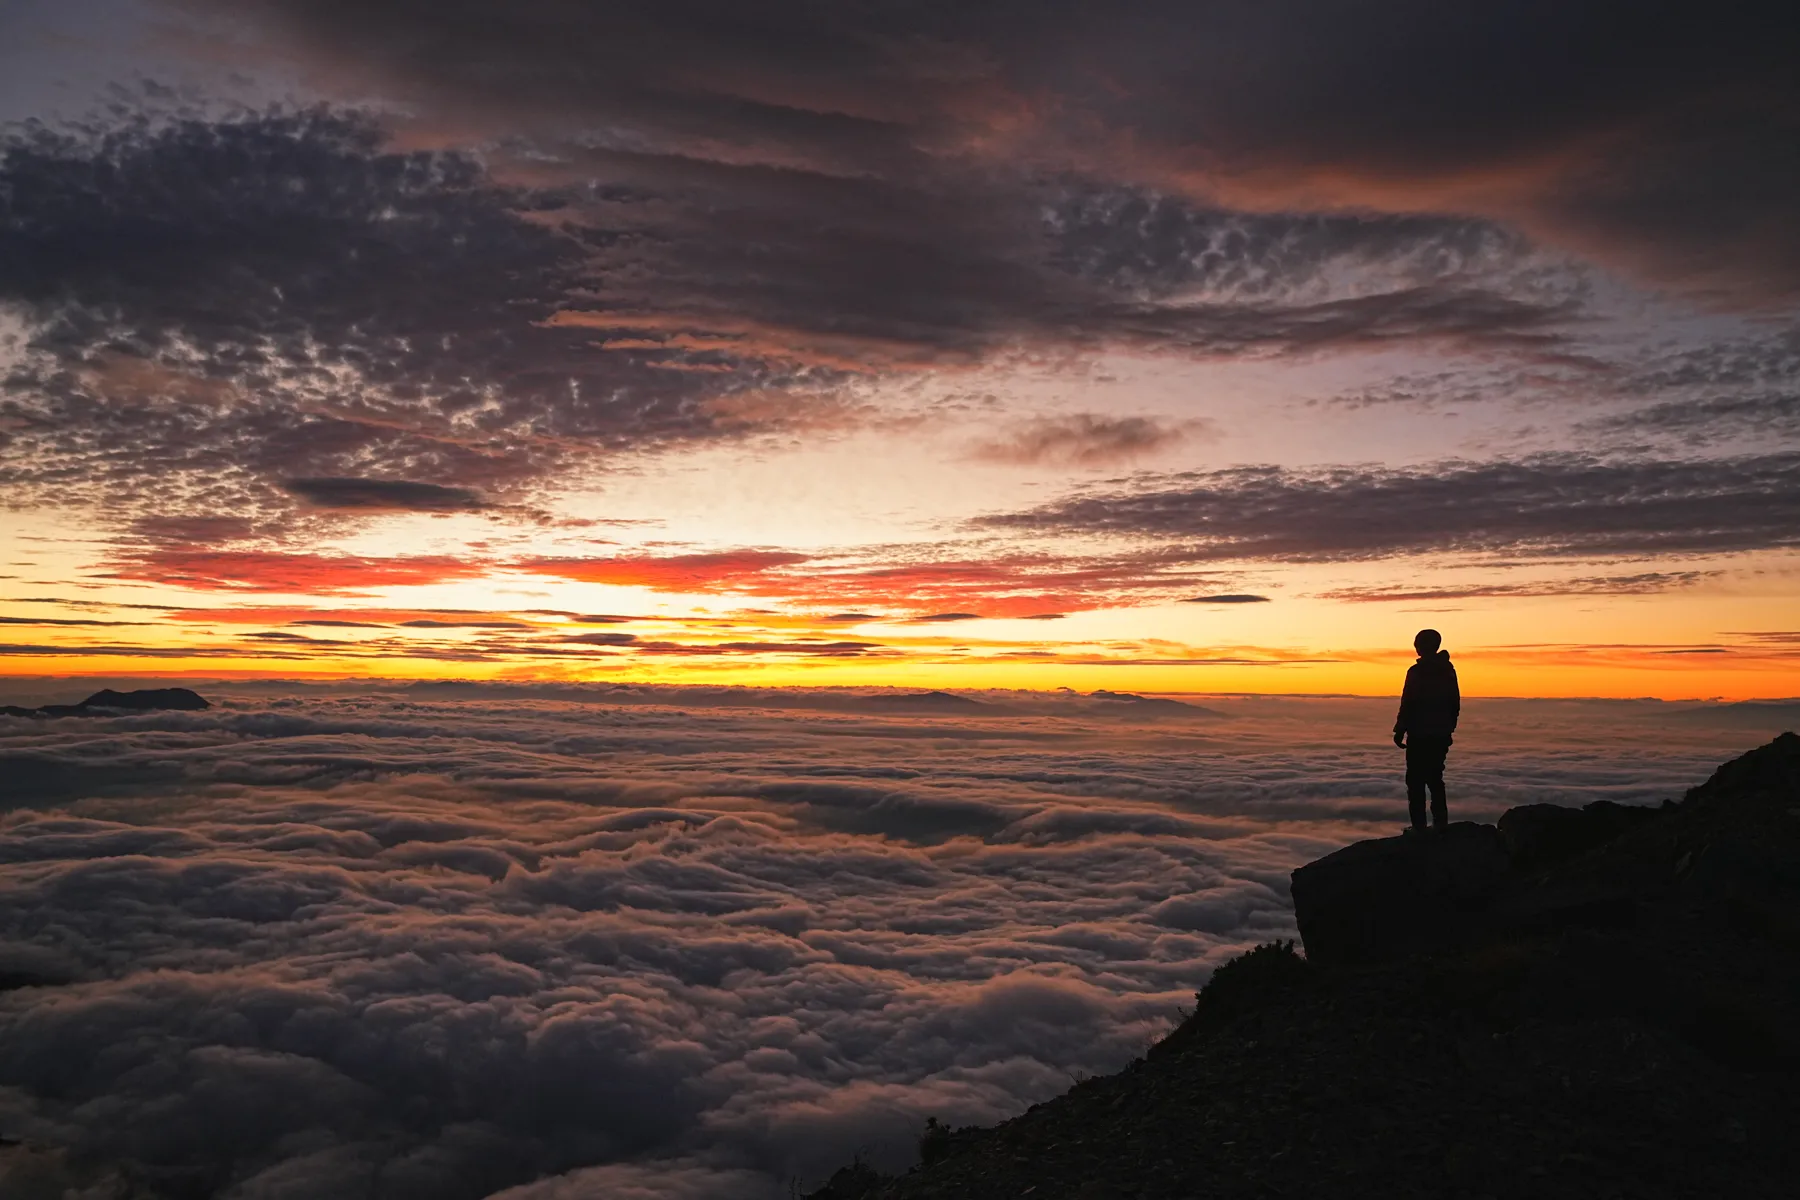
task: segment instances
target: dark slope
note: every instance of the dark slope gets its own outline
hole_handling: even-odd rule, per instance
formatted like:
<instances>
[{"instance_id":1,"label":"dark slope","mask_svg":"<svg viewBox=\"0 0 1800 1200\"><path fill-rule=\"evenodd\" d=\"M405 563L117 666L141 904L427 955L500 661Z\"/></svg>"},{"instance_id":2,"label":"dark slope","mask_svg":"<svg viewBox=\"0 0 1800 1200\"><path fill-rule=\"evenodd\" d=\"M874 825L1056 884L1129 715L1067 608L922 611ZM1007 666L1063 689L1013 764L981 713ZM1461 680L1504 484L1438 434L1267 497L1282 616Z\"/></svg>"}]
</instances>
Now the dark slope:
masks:
<instances>
[{"instance_id":1,"label":"dark slope","mask_svg":"<svg viewBox=\"0 0 1800 1200\"><path fill-rule=\"evenodd\" d=\"M1002 1126L926 1138L928 1164L895 1181L845 1171L812 1200L922 1200L926 1198L1449 1197L1772 1197L1793 1195L1800 1158L1800 738L1789 734L1723 767L1684 800L1552 863L1527 857L1471 906L1470 933L1389 963L1309 963L1285 947L1264 947L1219 971L1184 1024L1124 1073L1090 1081Z\"/></svg>"}]
</instances>

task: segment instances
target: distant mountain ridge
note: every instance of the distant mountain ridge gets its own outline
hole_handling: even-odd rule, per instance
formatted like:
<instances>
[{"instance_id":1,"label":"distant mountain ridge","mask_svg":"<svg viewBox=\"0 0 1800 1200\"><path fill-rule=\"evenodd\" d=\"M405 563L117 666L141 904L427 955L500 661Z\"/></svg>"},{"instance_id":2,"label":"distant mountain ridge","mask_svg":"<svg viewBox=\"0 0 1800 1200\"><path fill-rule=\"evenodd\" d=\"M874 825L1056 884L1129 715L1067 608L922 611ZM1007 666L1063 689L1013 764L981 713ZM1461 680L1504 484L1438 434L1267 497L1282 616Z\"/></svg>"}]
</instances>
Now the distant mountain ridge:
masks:
<instances>
[{"instance_id":1,"label":"distant mountain ridge","mask_svg":"<svg viewBox=\"0 0 1800 1200\"><path fill-rule=\"evenodd\" d=\"M862 697L858 706L873 711L905 712L909 713L972 712L989 709L995 706L963 696L938 690L921 693L876 694Z\"/></svg>"},{"instance_id":2,"label":"distant mountain ridge","mask_svg":"<svg viewBox=\"0 0 1800 1200\"><path fill-rule=\"evenodd\" d=\"M1215 710L1177 700L1100 689L1089 694L1088 699L1115 704L1128 708L1133 715L1151 714L1190 717L1218 717L1224 715Z\"/></svg>"},{"instance_id":3,"label":"distant mountain ridge","mask_svg":"<svg viewBox=\"0 0 1800 1200\"><path fill-rule=\"evenodd\" d=\"M9 705L0 707L0 715L31 718L90 717L116 715L120 713L164 710L197 711L211 708L210 702L188 688L171 687L156 689L142 689L126 692L104 689L73 705L48 705L30 708Z\"/></svg>"},{"instance_id":4,"label":"distant mountain ridge","mask_svg":"<svg viewBox=\"0 0 1800 1200\"><path fill-rule=\"evenodd\" d=\"M991 1130L928 1124L920 1140L921 1166L895 1179L853 1163L807 1200L1180 1200L1295 1196L1368 1197L1774 1197L1791 1195L1800 1167L1793 1117L1800 1105L1800 740L1791 732L1724 765L1677 803L1622 814L1617 806L1512 809L1498 826L1362 842L1295 871L1297 916L1309 956L1285 942L1262 946L1220 968L1181 1025L1120 1074L1094 1079ZM1425 919L1434 906L1449 907L1453 920Z\"/></svg>"}]
</instances>

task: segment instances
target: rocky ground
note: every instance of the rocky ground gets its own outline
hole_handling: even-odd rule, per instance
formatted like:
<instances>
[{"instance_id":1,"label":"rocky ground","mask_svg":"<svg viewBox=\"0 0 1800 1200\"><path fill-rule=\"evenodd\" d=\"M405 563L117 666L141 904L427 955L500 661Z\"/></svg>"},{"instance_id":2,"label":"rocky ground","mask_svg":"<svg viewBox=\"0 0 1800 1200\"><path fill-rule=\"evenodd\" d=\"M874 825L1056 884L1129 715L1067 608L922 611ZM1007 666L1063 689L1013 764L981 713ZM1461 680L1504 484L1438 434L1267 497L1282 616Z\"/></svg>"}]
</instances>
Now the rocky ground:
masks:
<instances>
[{"instance_id":1,"label":"rocky ground","mask_svg":"<svg viewBox=\"0 0 1800 1200\"><path fill-rule=\"evenodd\" d=\"M809 1200L924 1200L928 1198L1445 1197L1792 1197L1800 1162L1800 738L1791 733L1723 767L1685 799L1648 817L1524 815L1501 825L1514 864L1478 892L1448 896L1466 919L1428 946L1367 947L1310 962L1289 946L1263 947L1219 971L1184 1024L1121 1074L1092 1080L996 1129L930 1130L920 1145L925 1164L896 1180L851 1165ZM1310 903L1392 903L1373 877ZM1359 852L1374 872L1392 866L1392 849ZM1428 841L1407 853L1434 854Z\"/></svg>"}]
</instances>

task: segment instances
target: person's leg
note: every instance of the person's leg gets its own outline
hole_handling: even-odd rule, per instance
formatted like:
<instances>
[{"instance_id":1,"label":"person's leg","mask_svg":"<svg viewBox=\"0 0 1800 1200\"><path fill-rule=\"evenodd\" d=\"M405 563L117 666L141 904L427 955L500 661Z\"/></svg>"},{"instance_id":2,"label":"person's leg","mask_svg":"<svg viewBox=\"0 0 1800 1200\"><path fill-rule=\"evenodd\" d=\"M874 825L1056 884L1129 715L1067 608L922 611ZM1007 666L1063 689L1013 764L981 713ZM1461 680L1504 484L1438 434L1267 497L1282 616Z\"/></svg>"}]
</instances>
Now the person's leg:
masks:
<instances>
[{"instance_id":1,"label":"person's leg","mask_svg":"<svg viewBox=\"0 0 1800 1200\"><path fill-rule=\"evenodd\" d=\"M1426 797L1428 788L1430 755L1417 737L1409 735L1406 750L1406 783L1411 824L1416 830L1426 828Z\"/></svg>"},{"instance_id":2,"label":"person's leg","mask_svg":"<svg viewBox=\"0 0 1800 1200\"><path fill-rule=\"evenodd\" d=\"M1433 746L1432 769L1427 781L1431 797L1432 824L1439 829L1448 825L1446 784L1444 777L1445 765L1450 744L1450 738L1444 738Z\"/></svg>"}]
</instances>

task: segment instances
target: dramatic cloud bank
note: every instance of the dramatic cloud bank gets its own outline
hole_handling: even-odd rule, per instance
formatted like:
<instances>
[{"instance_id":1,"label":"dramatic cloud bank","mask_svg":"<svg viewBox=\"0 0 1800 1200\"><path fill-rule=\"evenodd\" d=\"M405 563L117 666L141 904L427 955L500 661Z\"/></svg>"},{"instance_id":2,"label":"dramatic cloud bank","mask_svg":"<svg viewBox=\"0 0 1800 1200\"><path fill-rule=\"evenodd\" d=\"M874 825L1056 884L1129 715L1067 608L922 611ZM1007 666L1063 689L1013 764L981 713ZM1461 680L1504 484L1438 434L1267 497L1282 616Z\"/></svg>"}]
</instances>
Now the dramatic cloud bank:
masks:
<instances>
[{"instance_id":1,"label":"dramatic cloud bank","mask_svg":"<svg viewBox=\"0 0 1800 1200\"><path fill-rule=\"evenodd\" d=\"M1342 4L1278 0L1251 6L1124 0L1101 9L1075 0L979 0L953 5L842 6L823 0L781 0L747 9L721 0L582 6L473 3L447 10L416 0L260 0L217 7L257 15L321 69L369 81L466 130L529 129L541 137L604 129L583 148L610 159L636 158L666 179L762 169L765 191L798 199L857 194L884 201L860 229L839 234L860 257L897 270L907 247L856 236L928 198L952 231L972 228L969 207L929 185L906 208L868 181L939 180L967 159L1078 166L1225 195L1249 207L1462 207L1512 220L1670 278L1751 281L1778 293L1800 283L1800 248L1787 217L1800 175L1793 145L1800 95L1791 70L1800 33L1791 12L1768 6L1708 13L1680 1L1543 0L1445 10L1429 0ZM913 278L969 261L947 252L920 266Z\"/></svg>"},{"instance_id":2,"label":"dramatic cloud bank","mask_svg":"<svg viewBox=\"0 0 1800 1200\"><path fill-rule=\"evenodd\" d=\"M959 367L1020 350L1066 354L1120 344L1206 357L1428 342L1548 349L1580 300L1574 279L1537 270L1525 243L1485 222L1462 218L1240 213L1114 184L907 152L872 176L632 154L548 139L542 150L562 171L498 170L492 152L391 149L389 128L367 111L326 108L215 116L155 111L83 126L0 131L0 300L25 330L0 399L6 481L17 501L104 504L130 515L232 511L232 537L291 530L294 510L471 512L606 455L673 448L868 419L832 391L853 378ZM1088 415L1025 424L978 452L995 461L1096 463L1124 459L1181 441L1181 423Z\"/></svg>"},{"instance_id":3,"label":"dramatic cloud bank","mask_svg":"<svg viewBox=\"0 0 1800 1200\"><path fill-rule=\"evenodd\" d=\"M0 970L22 986L0 996L0 1120L36 1146L68 1147L160 1188L245 1198L325 1194L449 1199L491 1196L776 1197L861 1153L902 1162L927 1114L957 1123L1000 1119L1142 1052L1218 962L1250 943L1293 934L1285 887L1291 867L1401 816L1384 701L1217 698L1184 710L1119 696L989 695L936 716L871 711L869 698L832 692L446 685L391 690L240 685L213 711L77 721L0 720ZM1452 761L1457 815L1489 817L1515 802L1660 801L1793 715L1780 708L1476 701Z\"/></svg>"}]
</instances>

